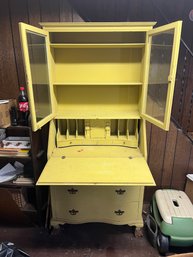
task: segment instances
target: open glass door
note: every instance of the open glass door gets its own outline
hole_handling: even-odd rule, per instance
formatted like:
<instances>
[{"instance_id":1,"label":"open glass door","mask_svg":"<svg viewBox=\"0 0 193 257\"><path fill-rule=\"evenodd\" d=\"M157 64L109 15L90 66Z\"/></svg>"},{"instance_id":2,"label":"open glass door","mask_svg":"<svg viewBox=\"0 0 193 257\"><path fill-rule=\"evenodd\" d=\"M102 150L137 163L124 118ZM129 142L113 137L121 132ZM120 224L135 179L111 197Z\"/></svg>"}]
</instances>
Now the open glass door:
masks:
<instances>
[{"instance_id":1,"label":"open glass door","mask_svg":"<svg viewBox=\"0 0 193 257\"><path fill-rule=\"evenodd\" d=\"M152 30L147 33L146 51L145 70L144 86L143 90L142 105L142 117L159 127L165 130L169 130L170 119L173 97L178 56L180 42L181 28L182 22L178 21Z\"/></svg>"},{"instance_id":2,"label":"open glass door","mask_svg":"<svg viewBox=\"0 0 193 257\"><path fill-rule=\"evenodd\" d=\"M48 32L23 23L19 23L20 31L24 63L25 65L27 86L29 101L32 125L33 132L40 128L49 121L53 118L53 110L52 95L53 95L50 78L50 69L48 53Z\"/></svg>"}]
</instances>

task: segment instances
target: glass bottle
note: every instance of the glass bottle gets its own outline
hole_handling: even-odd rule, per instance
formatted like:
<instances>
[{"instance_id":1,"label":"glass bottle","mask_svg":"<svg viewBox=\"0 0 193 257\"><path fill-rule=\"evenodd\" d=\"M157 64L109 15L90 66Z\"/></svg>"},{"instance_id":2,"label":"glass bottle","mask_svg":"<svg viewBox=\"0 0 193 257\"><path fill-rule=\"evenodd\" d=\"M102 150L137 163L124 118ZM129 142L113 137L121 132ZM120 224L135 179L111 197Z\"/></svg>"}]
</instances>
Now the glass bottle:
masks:
<instances>
[{"instance_id":1,"label":"glass bottle","mask_svg":"<svg viewBox=\"0 0 193 257\"><path fill-rule=\"evenodd\" d=\"M24 86L21 86L20 88L20 92L18 98L19 115L19 125L26 126L28 126L28 120L29 112L28 99L27 95L26 95Z\"/></svg>"}]
</instances>

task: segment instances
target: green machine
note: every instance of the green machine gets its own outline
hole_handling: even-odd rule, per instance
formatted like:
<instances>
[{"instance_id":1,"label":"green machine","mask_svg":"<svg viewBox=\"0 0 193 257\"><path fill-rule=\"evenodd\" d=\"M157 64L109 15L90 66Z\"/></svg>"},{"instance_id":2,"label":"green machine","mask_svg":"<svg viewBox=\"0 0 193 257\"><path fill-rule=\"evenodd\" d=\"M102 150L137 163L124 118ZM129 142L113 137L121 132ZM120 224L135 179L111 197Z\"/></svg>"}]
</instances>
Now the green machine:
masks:
<instances>
[{"instance_id":1,"label":"green machine","mask_svg":"<svg viewBox=\"0 0 193 257\"><path fill-rule=\"evenodd\" d=\"M153 197L150 207L150 213L147 217L147 226L149 238L153 246L158 248L158 250L162 255L166 254L169 250L169 246L175 246L184 247L193 245L193 206L190 200L186 194L182 191L170 189L161 189L156 191Z\"/></svg>"}]
</instances>

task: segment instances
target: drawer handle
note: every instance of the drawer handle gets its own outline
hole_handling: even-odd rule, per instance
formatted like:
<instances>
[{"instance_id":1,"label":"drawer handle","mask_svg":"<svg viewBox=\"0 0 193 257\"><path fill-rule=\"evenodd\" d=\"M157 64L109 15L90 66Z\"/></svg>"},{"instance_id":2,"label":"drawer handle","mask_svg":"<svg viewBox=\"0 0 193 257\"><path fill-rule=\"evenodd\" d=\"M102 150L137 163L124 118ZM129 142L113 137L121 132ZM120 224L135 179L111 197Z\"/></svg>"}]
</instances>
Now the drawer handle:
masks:
<instances>
[{"instance_id":1,"label":"drawer handle","mask_svg":"<svg viewBox=\"0 0 193 257\"><path fill-rule=\"evenodd\" d=\"M123 195L126 191L127 190L118 189L120 190L115 190L115 192L119 195Z\"/></svg>"},{"instance_id":2,"label":"drawer handle","mask_svg":"<svg viewBox=\"0 0 193 257\"><path fill-rule=\"evenodd\" d=\"M75 194L79 191L76 189L72 188L67 190L69 193L70 194Z\"/></svg>"},{"instance_id":3,"label":"drawer handle","mask_svg":"<svg viewBox=\"0 0 193 257\"><path fill-rule=\"evenodd\" d=\"M75 215L80 211L73 209L71 210L69 210L70 215Z\"/></svg>"},{"instance_id":4,"label":"drawer handle","mask_svg":"<svg viewBox=\"0 0 193 257\"><path fill-rule=\"evenodd\" d=\"M124 211L123 211L119 209L119 210L113 212L117 215L120 216L124 214Z\"/></svg>"}]
</instances>

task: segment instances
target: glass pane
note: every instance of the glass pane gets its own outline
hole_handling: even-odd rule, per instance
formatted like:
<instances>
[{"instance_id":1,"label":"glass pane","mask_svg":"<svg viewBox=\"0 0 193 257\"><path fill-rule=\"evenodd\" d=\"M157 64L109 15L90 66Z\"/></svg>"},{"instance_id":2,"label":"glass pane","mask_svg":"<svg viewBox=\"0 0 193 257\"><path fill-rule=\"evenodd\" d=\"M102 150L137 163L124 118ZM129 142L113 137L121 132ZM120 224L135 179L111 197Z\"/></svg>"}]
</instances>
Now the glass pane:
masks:
<instances>
[{"instance_id":1,"label":"glass pane","mask_svg":"<svg viewBox=\"0 0 193 257\"><path fill-rule=\"evenodd\" d=\"M170 73L170 68L172 53L174 33L174 30L170 30L161 34L150 36L149 39L151 43L151 47L150 64L149 73L148 90L147 95L146 114L155 118L162 122L164 122L165 111L166 105L168 85L168 77Z\"/></svg>"},{"instance_id":2,"label":"glass pane","mask_svg":"<svg viewBox=\"0 0 193 257\"><path fill-rule=\"evenodd\" d=\"M45 36L40 35L31 33L32 32L27 32L27 38L29 55L31 72L33 91L36 116L36 118L37 122L41 120L50 114L51 114L51 101L50 97L49 84L48 67L47 60L46 45Z\"/></svg>"}]
</instances>

